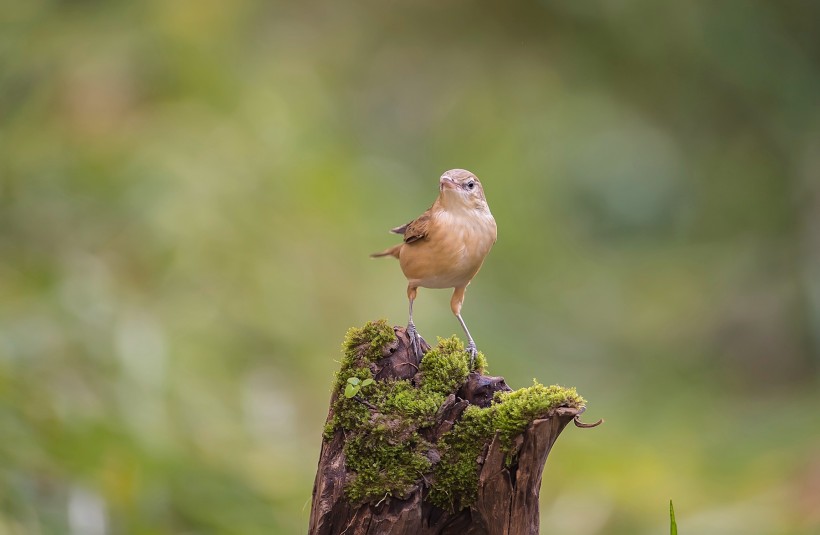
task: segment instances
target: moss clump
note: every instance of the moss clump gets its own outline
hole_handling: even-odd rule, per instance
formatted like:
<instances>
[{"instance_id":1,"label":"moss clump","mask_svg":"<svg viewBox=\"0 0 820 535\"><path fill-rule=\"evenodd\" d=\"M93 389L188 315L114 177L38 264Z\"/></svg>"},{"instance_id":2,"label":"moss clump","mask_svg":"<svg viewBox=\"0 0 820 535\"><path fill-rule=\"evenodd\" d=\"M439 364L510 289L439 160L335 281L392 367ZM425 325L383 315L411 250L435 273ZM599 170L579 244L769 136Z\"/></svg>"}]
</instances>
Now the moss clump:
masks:
<instances>
[{"instance_id":1,"label":"moss clump","mask_svg":"<svg viewBox=\"0 0 820 535\"><path fill-rule=\"evenodd\" d=\"M493 436L498 433L502 448L508 450L512 445L513 438L524 431L533 420L547 416L550 410L559 407L582 407L586 401L572 388L565 388L555 385L546 387L535 380L533 386L510 392L497 392L492 405L486 408L471 406L466 409L457 425L438 442L442 460L434 467L434 483L428 498L431 503L446 510L457 511L472 504L476 500L479 470L477 459ZM512 462L513 458L508 458L508 464Z\"/></svg>"},{"instance_id":2,"label":"moss clump","mask_svg":"<svg viewBox=\"0 0 820 535\"><path fill-rule=\"evenodd\" d=\"M419 428L428 427L434 423L437 411L446 398L445 393L416 388L407 381L391 381L384 384L389 388L387 392L380 392L381 399L373 403L388 414L398 415Z\"/></svg>"},{"instance_id":3,"label":"moss clump","mask_svg":"<svg viewBox=\"0 0 820 535\"><path fill-rule=\"evenodd\" d=\"M382 358L382 351L386 345L396 340L395 332L384 319L373 322L369 322L360 328L350 328L346 333L342 347L342 358L340 364L340 370L336 373L333 390L339 394L333 406L333 418L327 422L324 432L325 438L330 439L335 429L339 427L346 429L355 429L365 424L370 416L369 412L364 405L352 399L348 399L342 395L347 380L353 376L363 380L373 377L369 364L374 361ZM366 387L370 390L375 390L376 384Z\"/></svg>"},{"instance_id":4,"label":"moss clump","mask_svg":"<svg viewBox=\"0 0 820 535\"><path fill-rule=\"evenodd\" d=\"M491 417L496 431L498 432L502 447L506 449L512 445L512 439L523 431L533 420L544 417L553 409L559 407L566 407L579 408L585 405L585 399L578 394L575 388L567 388L556 385L546 386L539 383L534 378L532 386L509 392L497 392L495 398L496 404L485 410L495 413Z\"/></svg>"},{"instance_id":5,"label":"moss clump","mask_svg":"<svg viewBox=\"0 0 820 535\"><path fill-rule=\"evenodd\" d=\"M389 495L404 498L424 474L430 472L431 464L427 454L432 446L423 440L418 431L419 427L415 420L394 414L375 416L357 429L347 433L344 448L347 469L354 473L345 490L348 499L355 503L377 500Z\"/></svg>"},{"instance_id":6,"label":"moss clump","mask_svg":"<svg viewBox=\"0 0 820 535\"><path fill-rule=\"evenodd\" d=\"M388 324L386 320L382 319L374 322L368 322L361 328L350 328L346 334L343 345L343 350L346 355L354 354L370 362L376 361L384 356L382 353L384 346L396 340L396 336L392 327ZM359 348L363 349L359 355Z\"/></svg>"},{"instance_id":7,"label":"moss clump","mask_svg":"<svg viewBox=\"0 0 820 535\"><path fill-rule=\"evenodd\" d=\"M427 391L434 391L448 394L457 391L466 379L469 373L470 356L464 348L463 342L456 337L456 335L446 339L439 339L436 347L427 352L421 362L420 369L423 375L422 388ZM486 368L486 360L483 354L479 353L474 361L472 370L483 372Z\"/></svg>"},{"instance_id":8,"label":"moss clump","mask_svg":"<svg viewBox=\"0 0 820 535\"><path fill-rule=\"evenodd\" d=\"M514 437L523 431L532 420L545 416L552 409L560 406L579 407L585 402L574 390L537 384L514 392L497 393L493 405L484 409L473 406L468 407L455 427L434 445L424 439L419 431L436 424L436 415L448 396L457 392L469 375L469 356L459 338L439 339L437 345L426 353L420 364L420 374L413 380L395 380L379 381L362 388L354 398L346 398L343 393L348 379L355 376L363 381L373 377L370 365L384 355L385 346L395 341L395 332L383 319L349 330L345 338L341 365L334 384L335 399L332 409L333 416L325 427L325 436L329 441L338 429L345 433L344 450L346 465L351 477L345 489L348 499L355 503L380 500L387 496L405 497L421 479L432 472L434 483L428 498L430 502L445 509L458 510L471 504L476 498L479 466L476 459L497 432L504 448L510 448ZM480 352L473 362L473 370L483 372L488 364Z\"/></svg>"},{"instance_id":9,"label":"moss clump","mask_svg":"<svg viewBox=\"0 0 820 535\"><path fill-rule=\"evenodd\" d=\"M430 444L422 440L412 425L397 419L393 419L371 426L368 432L361 432L349 437L344 446L347 468L354 471L355 475L345 488L348 499L354 502L362 502L375 499L380 499L388 495L404 497L412 490L416 483L431 467L430 461L425 455L430 448Z\"/></svg>"},{"instance_id":10,"label":"moss clump","mask_svg":"<svg viewBox=\"0 0 820 535\"><path fill-rule=\"evenodd\" d=\"M346 488L347 497L354 503L380 499L386 495L403 496L432 468L429 452L434 446L421 437L418 431L435 423L435 416L448 395L455 392L466 379L469 357L458 338L442 340L425 355L421 363L422 388L418 388L408 380L378 381L361 390L356 399L343 396L344 387L350 377L357 377L361 380L373 377L369 363L382 358L384 346L395 340L394 330L382 320L349 330L345 339L341 368L336 377L334 388L338 394L333 406L333 417L325 427L325 438L330 439L338 428L344 430L346 436L344 450L347 468L354 473ZM374 412L364 402L378 409Z\"/></svg>"}]
</instances>

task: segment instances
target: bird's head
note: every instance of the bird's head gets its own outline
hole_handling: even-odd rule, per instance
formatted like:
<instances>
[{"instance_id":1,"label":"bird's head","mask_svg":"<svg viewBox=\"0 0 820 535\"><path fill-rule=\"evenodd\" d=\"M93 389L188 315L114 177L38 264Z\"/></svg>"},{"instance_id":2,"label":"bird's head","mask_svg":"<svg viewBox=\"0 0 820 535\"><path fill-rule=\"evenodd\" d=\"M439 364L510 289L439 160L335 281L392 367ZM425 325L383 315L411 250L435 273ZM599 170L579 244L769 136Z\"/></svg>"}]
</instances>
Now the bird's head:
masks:
<instances>
[{"instance_id":1,"label":"bird's head","mask_svg":"<svg viewBox=\"0 0 820 535\"><path fill-rule=\"evenodd\" d=\"M444 173L440 178L440 198L443 204L448 208L463 208L486 209L487 204L482 185L477 177L469 171L462 169L453 169Z\"/></svg>"}]
</instances>

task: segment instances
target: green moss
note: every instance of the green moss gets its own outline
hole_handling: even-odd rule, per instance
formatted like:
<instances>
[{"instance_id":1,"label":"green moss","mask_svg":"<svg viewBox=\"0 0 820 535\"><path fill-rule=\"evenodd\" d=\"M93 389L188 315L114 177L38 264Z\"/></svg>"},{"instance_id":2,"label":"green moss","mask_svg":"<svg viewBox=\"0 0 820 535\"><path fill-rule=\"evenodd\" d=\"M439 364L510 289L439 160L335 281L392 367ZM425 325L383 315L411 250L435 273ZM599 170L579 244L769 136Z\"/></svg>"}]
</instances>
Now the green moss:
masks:
<instances>
[{"instance_id":1,"label":"green moss","mask_svg":"<svg viewBox=\"0 0 820 535\"><path fill-rule=\"evenodd\" d=\"M370 415L368 408L355 400L346 398L341 394L348 379L354 376L362 380L374 377L368 364L383 357L384 346L396 340L394 329L383 319L374 322L369 322L360 328L350 328L346 333L342 347L343 353L339 371L336 373L333 390L338 395L333 407L333 418L327 422L323 433L326 439L331 439L336 428L355 429L365 425ZM376 385L372 385L366 390L377 390Z\"/></svg>"},{"instance_id":2,"label":"green moss","mask_svg":"<svg viewBox=\"0 0 820 535\"><path fill-rule=\"evenodd\" d=\"M469 355L464 349L463 343L454 336L447 339L439 339L436 347L426 353L420 364L420 370L422 374L422 389L429 392L449 393L454 392L463 384L468 375Z\"/></svg>"},{"instance_id":3,"label":"green moss","mask_svg":"<svg viewBox=\"0 0 820 535\"><path fill-rule=\"evenodd\" d=\"M430 388L440 388L449 389L448 384L457 379L448 374L456 372L463 376L458 383L460 387L469 372L474 371L484 374L487 370L487 360L480 350L473 361L473 367L470 369L470 355L464 348L464 342L454 335L449 338L439 338L436 346L426 353L421 362L421 368L425 375L425 381L432 381L437 382Z\"/></svg>"},{"instance_id":4,"label":"green moss","mask_svg":"<svg viewBox=\"0 0 820 535\"><path fill-rule=\"evenodd\" d=\"M357 377L362 380L372 378L371 363L382 358L385 346L395 340L394 331L384 320L349 330L345 338L341 366L334 383L333 417L325 426L325 437L330 440L340 428L345 434L344 450L347 469L351 476L345 490L348 499L358 503L381 499L390 495L402 498L424 477L432 472L434 483L428 499L439 507L458 510L475 501L478 472L477 458L497 431L504 447L509 448L514 437L525 429L533 419L544 416L553 408L560 406L580 406L585 402L572 389L536 384L520 391L497 394L493 405L485 409L469 406L456 426L435 445L423 439L420 431L434 423L436 415L445 399L460 388L468 376L469 356L458 337L442 339L421 359L419 385L409 380L378 381L361 389L355 400L341 394L349 377ZM474 361L473 370L484 371L488 363L480 352ZM441 455L441 461L433 465L431 460L434 447Z\"/></svg>"},{"instance_id":5,"label":"green moss","mask_svg":"<svg viewBox=\"0 0 820 535\"><path fill-rule=\"evenodd\" d=\"M432 392L413 387L409 381L396 381L386 384L390 385L390 392L378 406L387 413L400 416L411 422L419 428L426 427L434 423L437 411L446 398L444 394L436 392Z\"/></svg>"},{"instance_id":6,"label":"green moss","mask_svg":"<svg viewBox=\"0 0 820 535\"><path fill-rule=\"evenodd\" d=\"M577 393L575 388L567 388L556 385L546 386L540 384L534 378L532 387L524 388L510 392L497 392L495 398L496 403L487 409L494 411L493 421L495 429L498 433L503 447L510 448L514 437L522 432L534 420L546 416L550 410L559 407L570 407L579 408L587 402Z\"/></svg>"},{"instance_id":7,"label":"green moss","mask_svg":"<svg viewBox=\"0 0 820 535\"><path fill-rule=\"evenodd\" d=\"M380 499L387 495L405 497L421 477L430 470L431 464L425 454L429 449L430 445L421 439L415 431L403 423L395 421L374 426L366 433L359 433L349 438L345 444L344 449L348 469L354 471L355 475L346 488L347 498L354 502L361 502Z\"/></svg>"},{"instance_id":8,"label":"green moss","mask_svg":"<svg viewBox=\"0 0 820 535\"><path fill-rule=\"evenodd\" d=\"M430 472L431 465L427 455L432 446L421 437L419 430L434 424L436 413L446 397L438 393L427 392L415 387L407 380L391 380L374 383L371 388L361 394L362 398L379 410L371 411L358 401L340 396L337 405L336 425L345 430L346 436L344 449L347 469L355 474L345 489L348 499L354 502L363 502L380 499L387 495L402 497L415 485L424 474Z\"/></svg>"},{"instance_id":9,"label":"green moss","mask_svg":"<svg viewBox=\"0 0 820 535\"><path fill-rule=\"evenodd\" d=\"M402 496L418 482L420 478L432 469L428 454L433 446L421 438L419 431L433 424L438 410L449 394L455 393L467 377L469 357L461 341L454 337L442 340L426 354L421 363L421 388L417 387L408 380L379 381L363 389L357 396L379 410L373 411L358 400L344 397L341 393L349 377L357 377L362 380L373 376L368 364L382 357L383 346L395 339L393 331L384 321L367 323L362 329L349 329L343 347L344 353L334 386L337 393L333 408L334 416L325 427L325 435L329 440L337 429L344 429L346 438L344 449L347 467L353 476L346 488L347 497L355 503L379 499L387 495ZM486 360L476 359L476 365L484 366Z\"/></svg>"},{"instance_id":10,"label":"green moss","mask_svg":"<svg viewBox=\"0 0 820 535\"><path fill-rule=\"evenodd\" d=\"M492 406L485 408L469 406L456 426L439 440L439 450L442 456L441 461L434 467L434 483L428 498L430 502L444 509L456 511L468 506L476 500L479 467L477 459L494 435L498 433L502 449L510 449L514 437L523 432L533 420L547 416L550 410L559 407L582 407L586 401L572 388L565 388L555 385L546 387L535 380L533 386L512 392L497 392ZM508 457L508 464L513 459Z\"/></svg>"},{"instance_id":11,"label":"green moss","mask_svg":"<svg viewBox=\"0 0 820 535\"><path fill-rule=\"evenodd\" d=\"M456 392L466 378L469 356L460 340L456 336L446 339L439 339L436 347L427 352L421 362L422 388L414 388L409 381L380 381L362 390L360 397L379 408L382 413L397 415L409 419L419 427L424 427L433 423L436 412L448 395ZM334 383L334 391L339 393L334 405L334 418L325 425L324 436L329 439L337 428L352 430L365 426L370 415L369 409L357 400L346 398L341 394L348 379L355 376L361 380L373 377L369 364L381 357L384 346L395 340L394 330L383 320L367 323L363 328L351 328L345 337L341 366ZM479 352L474 368L486 366L486 361Z\"/></svg>"},{"instance_id":12,"label":"green moss","mask_svg":"<svg viewBox=\"0 0 820 535\"><path fill-rule=\"evenodd\" d=\"M396 340L395 332L391 326L383 318L374 322L368 322L361 328L350 328L346 334L343 345L343 349L346 355L353 353L359 355L359 348L364 346L360 356L370 362L383 358L382 351L385 345Z\"/></svg>"}]
</instances>

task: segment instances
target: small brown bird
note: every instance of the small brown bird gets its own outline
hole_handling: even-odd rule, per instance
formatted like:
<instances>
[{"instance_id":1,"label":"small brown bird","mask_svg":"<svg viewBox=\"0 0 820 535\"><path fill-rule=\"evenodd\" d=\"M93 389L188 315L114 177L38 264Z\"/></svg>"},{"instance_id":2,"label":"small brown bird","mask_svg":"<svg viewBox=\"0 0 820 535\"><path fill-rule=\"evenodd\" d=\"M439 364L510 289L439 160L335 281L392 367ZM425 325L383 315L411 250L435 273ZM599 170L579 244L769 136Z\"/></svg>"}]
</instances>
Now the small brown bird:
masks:
<instances>
[{"instance_id":1,"label":"small brown bird","mask_svg":"<svg viewBox=\"0 0 820 535\"><path fill-rule=\"evenodd\" d=\"M432 288L454 288L451 304L451 309L459 321L468 339L468 349L472 361L477 353L476 345L461 315L461 310L466 288L482 266L484 260L497 238L497 226L488 206L481 183L473 173L462 169L454 169L446 172L440 177L439 196L429 210L416 219L402 226L394 228L391 232L403 235L404 241L371 257L393 256L399 259L401 268L408 281L409 317L407 331L415 351L420 354L420 344L413 320L413 303L419 287Z\"/></svg>"}]
</instances>

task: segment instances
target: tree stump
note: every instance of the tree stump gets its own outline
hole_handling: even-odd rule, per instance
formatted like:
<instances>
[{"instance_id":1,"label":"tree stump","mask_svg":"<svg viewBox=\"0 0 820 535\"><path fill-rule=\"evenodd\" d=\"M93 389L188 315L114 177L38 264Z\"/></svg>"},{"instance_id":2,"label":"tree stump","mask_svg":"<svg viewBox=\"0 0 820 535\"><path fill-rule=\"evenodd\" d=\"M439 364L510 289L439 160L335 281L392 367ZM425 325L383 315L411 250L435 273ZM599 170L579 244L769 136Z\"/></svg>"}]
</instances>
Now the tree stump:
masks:
<instances>
[{"instance_id":1,"label":"tree stump","mask_svg":"<svg viewBox=\"0 0 820 535\"><path fill-rule=\"evenodd\" d=\"M469 370L470 359L457 338L443 340L434 348L423 342L424 358L413 355L404 327L391 328L381 320L350 331L345 342L345 355L334 387L313 491L309 535L380 535L384 534L465 535L518 535L539 533L539 495L543 469L551 447L567 424L574 421L579 428L599 425L581 423L578 418L585 408L584 401L573 389L538 384L512 392L503 379L483 374L487 362L480 353Z\"/></svg>"}]
</instances>

